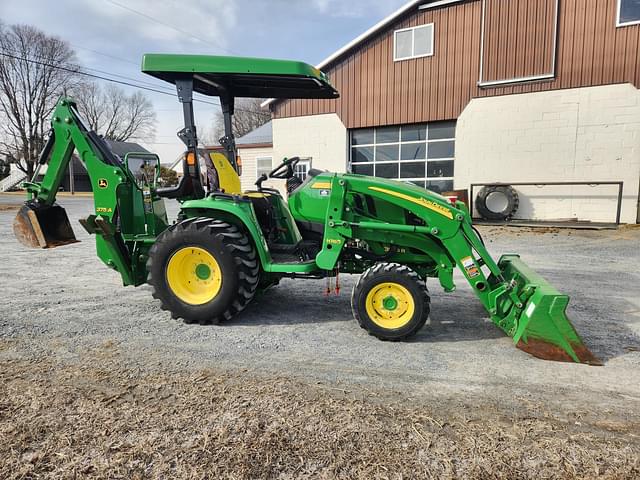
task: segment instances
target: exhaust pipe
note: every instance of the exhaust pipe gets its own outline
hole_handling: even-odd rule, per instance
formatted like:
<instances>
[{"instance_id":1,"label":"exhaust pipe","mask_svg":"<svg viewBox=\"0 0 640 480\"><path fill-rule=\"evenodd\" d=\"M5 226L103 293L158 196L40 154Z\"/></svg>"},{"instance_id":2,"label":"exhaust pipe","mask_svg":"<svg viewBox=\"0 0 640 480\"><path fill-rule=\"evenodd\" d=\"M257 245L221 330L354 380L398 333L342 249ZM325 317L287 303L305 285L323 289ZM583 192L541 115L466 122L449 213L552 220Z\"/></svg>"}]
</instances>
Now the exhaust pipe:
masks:
<instances>
[{"instance_id":1,"label":"exhaust pipe","mask_svg":"<svg viewBox=\"0 0 640 480\"><path fill-rule=\"evenodd\" d=\"M14 220L13 225L14 236L25 246L33 248L52 248L74 243L78 242L71 226L65 209L59 205L55 204L48 206L42 205L32 201L28 201L21 207Z\"/></svg>"}]
</instances>

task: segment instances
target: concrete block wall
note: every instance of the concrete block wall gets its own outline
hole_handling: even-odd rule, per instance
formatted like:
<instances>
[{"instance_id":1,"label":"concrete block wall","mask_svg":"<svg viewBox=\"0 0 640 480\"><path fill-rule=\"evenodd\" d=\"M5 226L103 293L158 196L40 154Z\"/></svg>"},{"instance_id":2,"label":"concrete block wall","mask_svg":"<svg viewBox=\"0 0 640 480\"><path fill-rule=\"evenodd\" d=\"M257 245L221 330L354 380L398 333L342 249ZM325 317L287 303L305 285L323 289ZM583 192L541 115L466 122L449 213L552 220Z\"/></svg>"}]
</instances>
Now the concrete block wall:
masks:
<instances>
[{"instance_id":1,"label":"concrete block wall","mask_svg":"<svg viewBox=\"0 0 640 480\"><path fill-rule=\"evenodd\" d=\"M584 181L624 181L622 222L636 223L640 175L640 90L629 84L603 86L473 99L458 119L456 140L455 188L468 188L470 183L491 182ZM521 197L521 206L516 216L520 218L550 220L555 219L575 219L607 222L614 220L617 197L617 186L575 187L516 187Z\"/></svg>"},{"instance_id":2,"label":"concrete block wall","mask_svg":"<svg viewBox=\"0 0 640 480\"><path fill-rule=\"evenodd\" d=\"M273 147L268 147L246 148L238 147L238 153L242 162L242 175L240 176L242 191L255 190L256 188L254 184L257 179L257 163L256 158L261 157L272 157L272 166L278 165L276 161L273 157ZM267 186L267 183L262 184Z\"/></svg>"},{"instance_id":3,"label":"concrete block wall","mask_svg":"<svg viewBox=\"0 0 640 480\"><path fill-rule=\"evenodd\" d=\"M340 119L335 113L328 114L274 119L272 124L273 128L274 162L280 161L285 157L299 156L312 158L312 167L337 172L346 172L347 162L348 131Z\"/></svg>"}]
</instances>

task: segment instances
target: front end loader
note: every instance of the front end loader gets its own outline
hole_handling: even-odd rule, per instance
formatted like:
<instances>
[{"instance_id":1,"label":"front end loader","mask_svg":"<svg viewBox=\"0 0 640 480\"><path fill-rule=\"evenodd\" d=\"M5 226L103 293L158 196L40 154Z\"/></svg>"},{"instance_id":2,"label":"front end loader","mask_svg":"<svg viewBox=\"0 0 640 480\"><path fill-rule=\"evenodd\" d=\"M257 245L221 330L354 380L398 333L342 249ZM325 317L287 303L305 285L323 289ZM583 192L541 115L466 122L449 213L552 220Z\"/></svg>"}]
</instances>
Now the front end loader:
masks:
<instances>
[{"instance_id":1,"label":"front end loader","mask_svg":"<svg viewBox=\"0 0 640 480\"><path fill-rule=\"evenodd\" d=\"M373 336L385 340L405 340L419 331L430 314L430 298L425 281L435 277L446 293L455 291L454 269L461 272L497 327L510 336L519 348L539 358L593 364L600 364L582 341L566 316L568 299L528 267L518 255L503 255L496 263L473 226L466 204L451 201L429 190L397 181L359 175L311 170L303 181L296 174L297 157L287 158L270 173L259 178L253 191L241 192L238 176L240 170L231 123L236 97L333 99L339 95L322 72L302 62L232 57L145 54L142 68L145 73L175 85L183 110L185 127L177 134L187 147L183 163L184 174L176 187L157 189L158 158L148 154L131 154L122 160L110 152L104 141L86 127L72 99L62 98L52 117L52 133L38 163L48 170L25 184L29 198L15 219L14 230L18 239L30 247L54 247L76 242L65 211L54 200L65 169L74 151L87 167L94 193L95 213L80 221L85 230L96 236L98 256L106 265L121 273L124 285L150 284L163 309L189 323L214 324L231 319L245 308L258 291L274 286L283 278L308 279L337 278L340 273L361 275L351 294L352 311L360 326ZM220 98L226 133L220 141L225 153L205 154L206 176L199 171L201 162L193 110L193 92ZM164 198L177 199L181 205L177 221L169 225L164 208ZM287 195L262 185L268 178L285 180Z\"/></svg>"}]
</instances>

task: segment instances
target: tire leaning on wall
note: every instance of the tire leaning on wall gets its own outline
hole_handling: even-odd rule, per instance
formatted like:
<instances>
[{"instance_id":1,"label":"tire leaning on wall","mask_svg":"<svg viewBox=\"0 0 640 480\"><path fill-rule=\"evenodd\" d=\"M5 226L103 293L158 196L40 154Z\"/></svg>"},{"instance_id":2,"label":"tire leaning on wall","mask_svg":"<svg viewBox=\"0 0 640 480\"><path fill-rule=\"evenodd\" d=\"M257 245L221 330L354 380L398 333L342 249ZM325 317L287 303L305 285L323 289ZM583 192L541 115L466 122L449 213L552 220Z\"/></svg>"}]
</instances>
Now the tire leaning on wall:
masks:
<instances>
[{"instance_id":1,"label":"tire leaning on wall","mask_svg":"<svg viewBox=\"0 0 640 480\"><path fill-rule=\"evenodd\" d=\"M489 185L482 188L477 195L475 202L476 208L481 217L487 220L501 221L506 220L510 220L517 211L519 206L519 197L517 191L510 185ZM494 199L502 199L499 206L496 208Z\"/></svg>"}]
</instances>

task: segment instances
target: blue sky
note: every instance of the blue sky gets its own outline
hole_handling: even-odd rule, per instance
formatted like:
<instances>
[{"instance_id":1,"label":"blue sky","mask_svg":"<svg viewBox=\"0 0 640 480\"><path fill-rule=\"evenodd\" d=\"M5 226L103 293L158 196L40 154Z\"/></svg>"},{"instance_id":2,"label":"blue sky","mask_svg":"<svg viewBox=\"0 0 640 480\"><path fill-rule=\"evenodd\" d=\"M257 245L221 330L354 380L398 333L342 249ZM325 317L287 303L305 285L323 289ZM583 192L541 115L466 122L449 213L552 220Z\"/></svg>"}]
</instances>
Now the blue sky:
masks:
<instances>
[{"instance_id":1,"label":"blue sky","mask_svg":"<svg viewBox=\"0 0 640 480\"><path fill-rule=\"evenodd\" d=\"M5 0L0 3L0 20L7 24L21 23L33 25L50 34L56 35L71 43L82 66L128 77L151 86L163 83L140 73L139 66L142 53L149 52L200 53L297 59L316 64L408 1L404 0L192 0L50 0ZM163 164L172 161L182 150L182 145L175 136L182 120L177 98L146 92L154 104L158 118L157 133L154 143L144 145L160 154ZM214 106L199 104L197 122L201 131L211 129Z\"/></svg>"}]
</instances>

